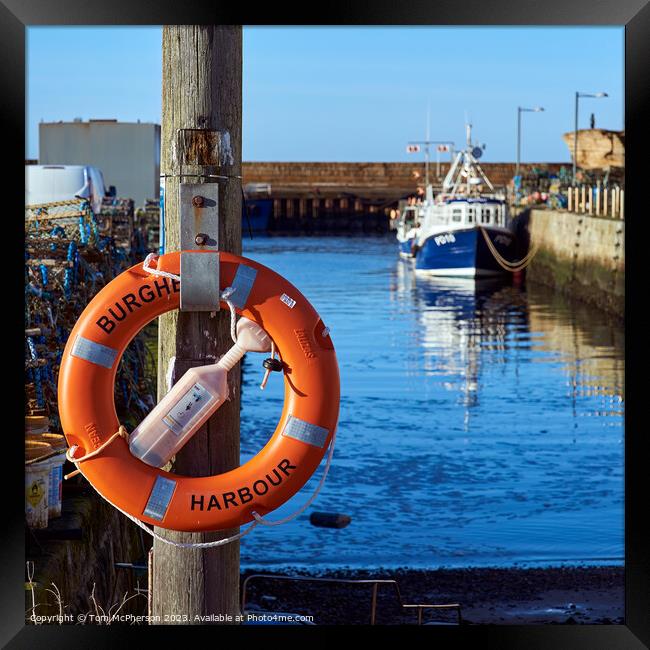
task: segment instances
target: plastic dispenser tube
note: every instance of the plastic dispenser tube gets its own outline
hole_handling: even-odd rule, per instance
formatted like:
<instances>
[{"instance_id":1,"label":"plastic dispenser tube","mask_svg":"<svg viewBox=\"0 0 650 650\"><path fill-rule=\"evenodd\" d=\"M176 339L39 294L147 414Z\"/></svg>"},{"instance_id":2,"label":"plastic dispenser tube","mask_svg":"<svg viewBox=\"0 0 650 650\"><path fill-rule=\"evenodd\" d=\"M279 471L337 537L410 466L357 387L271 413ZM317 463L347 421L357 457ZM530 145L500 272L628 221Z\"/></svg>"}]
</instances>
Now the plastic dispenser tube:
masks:
<instances>
[{"instance_id":1,"label":"plastic dispenser tube","mask_svg":"<svg viewBox=\"0 0 650 650\"><path fill-rule=\"evenodd\" d=\"M162 467L176 454L224 402L228 397L227 374L247 352L268 352L271 348L271 339L261 327L251 320L241 317L237 325L237 341L217 363L189 369L130 435L129 447L132 454L147 464L157 467Z\"/></svg>"}]
</instances>

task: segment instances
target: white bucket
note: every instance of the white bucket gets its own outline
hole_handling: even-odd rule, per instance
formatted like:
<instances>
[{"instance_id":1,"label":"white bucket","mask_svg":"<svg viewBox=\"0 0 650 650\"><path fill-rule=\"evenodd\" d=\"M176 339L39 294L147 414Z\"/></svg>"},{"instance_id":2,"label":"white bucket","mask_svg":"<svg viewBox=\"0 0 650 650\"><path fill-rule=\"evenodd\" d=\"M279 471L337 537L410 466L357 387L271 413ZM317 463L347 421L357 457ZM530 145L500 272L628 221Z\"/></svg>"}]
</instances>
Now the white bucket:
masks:
<instances>
[{"instance_id":1,"label":"white bucket","mask_svg":"<svg viewBox=\"0 0 650 650\"><path fill-rule=\"evenodd\" d=\"M61 516L62 508L62 497L63 465L65 461L65 457L64 452L67 446L63 435L50 433L45 432L41 434L27 434L26 439L30 441L44 442L49 444L55 450L62 450L61 454L53 457L44 462L49 463L50 471L48 497L48 510L50 519Z\"/></svg>"},{"instance_id":2,"label":"white bucket","mask_svg":"<svg viewBox=\"0 0 650 650\"><path fill-rule=\"evenodd\" d=\"M39 434L44 433L48 431L49 423L49 419L45 416L25 416L25 434Z\"/></svg>"},{"instance_id":3,"label":"white bucket","mask_svg":"<svg viewBox=\"0 0 650 650\"><path fill-rule=\"evenodd\" d=\"M27 524L31 528L48 528L48 498L51 464L48 460L43 462L30 464L25 466L25 512ZM51 451L51 446L46 443L28 442L26 444L26 460L30 460Z\"/></svg>"},{"instance_id":4,"label":"white bucket","mask_svg":"<svg viewBox=\"0 0 650 650\"><path fill-rule=\"evenodd\" d=\"M65 455L61 454L50 458L50 467L48 497L48 515L50 519L61 516L62 508L62 493L63 471L63 465L65 461Z\"/></svg>"}]
</instances>

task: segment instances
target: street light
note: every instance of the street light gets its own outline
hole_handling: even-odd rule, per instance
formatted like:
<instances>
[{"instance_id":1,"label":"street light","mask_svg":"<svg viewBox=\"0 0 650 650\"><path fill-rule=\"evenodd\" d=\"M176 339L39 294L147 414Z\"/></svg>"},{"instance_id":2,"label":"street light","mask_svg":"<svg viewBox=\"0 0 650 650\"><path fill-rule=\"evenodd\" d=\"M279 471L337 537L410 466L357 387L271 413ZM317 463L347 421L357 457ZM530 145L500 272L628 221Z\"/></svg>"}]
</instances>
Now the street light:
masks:
<instances>
[{"instance_id":1,"label":"street light","mask_svg":"<svg viewBox=\"0 0 650 650\"><path fill-rule=\"evenodd\" d=\"M576 180L577 166L577 153L578 149L577 145L578 141L578 106L580 97L589 98L603 98L608 97L608 93L602 92L593 94L587 93L581 93L576 90L575 97L575 117L574 140L573 172L573 183L575 184Z\"/></svg>"},{"instance_id":2,"label":"street light","mask_svg":"<svg viewBox=\"0 0 650 650\"><path fill-rule=\"evenodd\" d=\"M516 168L515 175L519 175L520 161L521 137L521 112L543 112L545 108L537 106L539 107L530 108L518 107L518 115L517 138L517 149Z\"/></svg>"}]
</instances>

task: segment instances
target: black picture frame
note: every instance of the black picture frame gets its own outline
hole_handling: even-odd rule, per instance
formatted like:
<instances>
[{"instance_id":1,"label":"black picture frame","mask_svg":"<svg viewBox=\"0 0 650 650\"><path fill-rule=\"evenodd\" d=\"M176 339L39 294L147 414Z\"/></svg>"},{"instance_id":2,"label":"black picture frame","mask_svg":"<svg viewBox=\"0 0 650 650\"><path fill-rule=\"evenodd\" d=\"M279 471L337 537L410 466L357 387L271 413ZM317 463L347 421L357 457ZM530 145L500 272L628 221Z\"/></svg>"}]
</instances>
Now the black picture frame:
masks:
<instances>
[{"instance_id":1,"label":"black picture frame","mask_svg":"<svg viewBox=\"0 0 650 650\"><path fill-rule=\"evenodd\" d=\"M415 0L364 2L330 2L325 6L306 4L280 7L275 3L241 5L190 0L182 3L162 0L156 2L80 0L0 0L0 98L5 169L3 176L3 286L7 303L2 315L4 328L3 365L9 372L24 368L20 346L14 343L23 337L21 321L15 314L24 299L21 275L23 227L18 217L24 210L23 186L25 149L25 32L27 26L50 25L272 24L427 25L625 25L626 230L626 274L625 329L630 353L626 355L625 478L625 617L623 625L465 626L458 628L399 629L399 635L414 632L445 648L468 642L468 647L629 649L650 647L650 538L648 534L646 497L650 492L647 466L648 448L644 423L645 364L648 354L644 336L648 322L643 303L644 247L649 244L647 223L650 218L643 213L643 187L650 147L647 124L650 113L650 3L646 0L518 0L480 0L421 2ZM24 516L21 500L14 497L22 484L22 427L23 382L8 376L4 387L16 390L16 399L5 389L4 480L6 487L3 511L0 601L0 644L8 648L115 647L121 640L126 647L163 640L168 643L178 634L187 635L188 628L155 626L124 627L24 626ZM310 628L239 628L228 628L228 638L244 640L263 633L264 644L292 642L293 634L307 634ZM225 629L214 630L213 642L223 642ZM341 628L318 629L320 639ZM375 633L381 628L364 628L363 635ZM18 423L10 424L9 412L16 413Z\"/></svg>"}]
</instances>

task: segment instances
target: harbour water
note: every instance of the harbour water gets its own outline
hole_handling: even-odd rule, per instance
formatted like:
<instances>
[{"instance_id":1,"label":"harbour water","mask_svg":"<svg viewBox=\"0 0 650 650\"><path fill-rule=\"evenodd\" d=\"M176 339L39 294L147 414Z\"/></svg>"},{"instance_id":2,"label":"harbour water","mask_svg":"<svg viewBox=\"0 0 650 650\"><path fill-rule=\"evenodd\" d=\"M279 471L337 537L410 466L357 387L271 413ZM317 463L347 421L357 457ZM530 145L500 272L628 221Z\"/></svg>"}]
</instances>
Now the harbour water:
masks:
<instances>
[{"instance_id":1,"label":"harbour water","mask_svg":"<svg viewBox=\"0 0 650 650\"><path fill-rule=\"evenodd\" d=\"M337 443L330 474L315 504L293 522L275 528L259 527L241 541L243 567L387 567L492 566L563 564L621 564L623 556L624 364L623 324L594 308L568 300L541 286L517 287L508 280L485 281L415 278L411 261L399 259L393 236L335 238L261 237L244 241L244 254L276 270L297 286L316 308L331 331L340 366L342 399ZM242 463L254 455L271 436L281 412L283 396L281 377L273 375L265 392L259 391L262 355L249 355L245 360L242 405ZM353 522L344 529L315 528L308 523L313 510L350 514ZM321 468L304 489L268 519L280 519L306 501L320 477Z\"/></svg>"}]
</instances>

